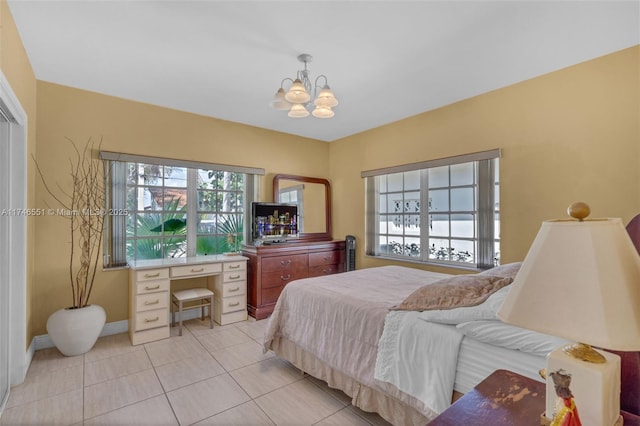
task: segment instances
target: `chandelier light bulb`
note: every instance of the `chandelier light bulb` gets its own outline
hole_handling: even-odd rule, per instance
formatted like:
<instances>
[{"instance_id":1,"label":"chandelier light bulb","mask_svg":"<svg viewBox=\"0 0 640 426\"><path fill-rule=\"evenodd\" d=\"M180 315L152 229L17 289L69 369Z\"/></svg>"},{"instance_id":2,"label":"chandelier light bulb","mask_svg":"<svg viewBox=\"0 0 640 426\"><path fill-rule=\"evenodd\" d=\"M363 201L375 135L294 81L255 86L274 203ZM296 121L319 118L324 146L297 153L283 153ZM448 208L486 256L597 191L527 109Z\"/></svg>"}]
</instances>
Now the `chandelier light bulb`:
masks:
<instances>
[{"instance_id":1,"label":"chandelier light bulb","mask_svg":"<svg viewBox=\"0 0 640 426\"><path fill-rule=\"evenodd\" d=\"M277 110L288 110L291 108L291 104L285 100L285 92L283 88L279 88L274 97L270 103L271 107Z\"/></svg>"},{"instance_id":2,"label":"chandelier light bulb","mask_svg":"<svg viewBox=\"0 0 640 426\"><path fill-rule=\"evenodd\" d=\"M296 79L289 90L285 96L286 101L296 104L301 104L309 102L310 98L311 98L309 94L306 90L300 79Z\"/></svg>"},{"instance_id":3,"label":"chandelier light bulb","mask_svg":"<svg viewBox=\"0 0 640 426\"><path fill-rule=\"evenodd\" d=\"M308 116L309 115L309 111L302 104L296 103L297 104L293 104L288 114L289 117L294 118L303 118Z\"/></svg>"},{"instance_id":4,"label":"chandelier light bulb","mask_svg":"<svg viewBox=\"0 0 640 426\"><path fill-rule=\"evenodd\" d=\"M328 85L325 85L322 89L318 94L314 102L315 105L319 107L326 107L330 108L339 104L333 93Z\"/></svg>"},{"instance_id":5,"label":"chandelier light bulb","mask_svg":"<svg viewBox=\"0 0 640 426\"><path fill-rule=\"evenodd\" d=\"M331 107L320 106L316 106L312 113L314 117L319 118L332 118L335 114L331 108Z\"/></svg>"}]
</instances>

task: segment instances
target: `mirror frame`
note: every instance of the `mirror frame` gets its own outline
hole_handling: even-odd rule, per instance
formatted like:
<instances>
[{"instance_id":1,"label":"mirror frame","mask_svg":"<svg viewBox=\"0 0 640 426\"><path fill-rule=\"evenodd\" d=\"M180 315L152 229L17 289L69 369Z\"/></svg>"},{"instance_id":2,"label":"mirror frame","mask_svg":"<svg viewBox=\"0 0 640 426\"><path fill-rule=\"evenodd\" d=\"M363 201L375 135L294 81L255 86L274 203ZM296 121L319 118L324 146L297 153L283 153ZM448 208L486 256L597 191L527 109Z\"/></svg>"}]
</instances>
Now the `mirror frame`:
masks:
<instances>
[{"instance_id":1,"label":"mirror frame","mask_svg":"<svg viewBox=\"0 0 640 426\"><path fill-rule=\"evenodd\" d=\"M321 184L325 186L325 206L326 232L312 233L308 233L300 232L298 240L292 240L291 242L298 242L324 241L332 239L331 218L331 201L330 184L327 179L285 174L276 174L273 179L273 199L275 203L279 203L279 184L281 180L288 180L300 182L313 183Z\"/></svg>"}]
</instances>

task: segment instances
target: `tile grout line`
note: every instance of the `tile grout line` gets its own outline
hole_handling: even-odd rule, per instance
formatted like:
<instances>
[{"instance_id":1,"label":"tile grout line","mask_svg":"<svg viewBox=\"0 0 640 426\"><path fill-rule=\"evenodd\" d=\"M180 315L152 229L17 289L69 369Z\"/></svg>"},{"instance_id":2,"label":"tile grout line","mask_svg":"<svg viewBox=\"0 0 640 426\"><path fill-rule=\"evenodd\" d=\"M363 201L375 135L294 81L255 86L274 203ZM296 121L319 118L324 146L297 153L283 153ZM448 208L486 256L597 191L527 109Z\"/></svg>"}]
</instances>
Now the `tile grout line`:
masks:
<instances>
[{"instance_id":1,"label":"tile grout line","mask_svg":"<svg viewBox=\"0 0 640 426\"><path fill-rule=\"evenodd\" d=\"M146 355L152 367L158 381L161 387L163 393L162 393L169 406L177 424L180 425L180 423L176 413L172 404L171 403L164 385L157 372L156 367L153 363L145 345L143 347Z\"/></svg>"}]
</instances>

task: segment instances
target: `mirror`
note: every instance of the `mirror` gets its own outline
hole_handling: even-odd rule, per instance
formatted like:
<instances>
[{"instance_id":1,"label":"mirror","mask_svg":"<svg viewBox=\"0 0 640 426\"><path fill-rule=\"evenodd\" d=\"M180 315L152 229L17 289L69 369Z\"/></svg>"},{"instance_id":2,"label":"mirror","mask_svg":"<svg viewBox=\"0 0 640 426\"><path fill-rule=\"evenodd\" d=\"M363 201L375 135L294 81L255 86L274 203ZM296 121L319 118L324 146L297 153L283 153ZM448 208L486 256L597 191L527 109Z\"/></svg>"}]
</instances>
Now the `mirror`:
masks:
<instances>
[{"instance_id":1,"label":"mirror","mask_svg":"<svg viewBox=\"0 0 640 426\"><path fill-rule=\"evenodd\" d=\"M279 174L274 176L273 185L274 203L293 203L298 204L299 220L298 224L300 235L298 241L318 241L331 239L331 220L330 187L329 181L325 179L291 175Z\"/></svg>"}]
</instances>

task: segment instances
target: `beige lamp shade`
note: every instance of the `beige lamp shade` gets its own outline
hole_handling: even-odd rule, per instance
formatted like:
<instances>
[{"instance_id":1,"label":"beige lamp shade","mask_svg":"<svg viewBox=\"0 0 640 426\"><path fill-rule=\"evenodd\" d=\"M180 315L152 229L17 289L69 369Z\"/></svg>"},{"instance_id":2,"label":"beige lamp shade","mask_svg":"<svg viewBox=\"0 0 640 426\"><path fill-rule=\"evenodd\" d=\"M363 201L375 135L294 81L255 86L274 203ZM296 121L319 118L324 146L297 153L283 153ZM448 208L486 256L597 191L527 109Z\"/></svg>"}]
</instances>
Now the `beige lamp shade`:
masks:
<instances>
[{"instance_id":1,"label":"beige lamp shade","mask_svg":"<svg viewBox=\"0 0 640 426\"><path fill-rule=\"evenodd\" d=\"M270 103L270 106L275 109L280 110L289 110L291 106L291 103L287 102L285 98L285 92L283 88L279 88L274 97Z\"/></svg>"},{"instance_id":2,"label":"beige lamp shade","mask_svg":"<svg viewBox=\"0 0 640 426\"><path fill-rule=\"evenodd\" d=\"M510 324L602 348L624 351L640 351L640 258L620 219L610 219L572 220L554 220L544 222L518 272L508 296L498 312L498 317Z\"/></svg>"},{"instance_id":3,"label":"beige lamp shade","mask_svg":"<svg viewBox=\"0 0 640 426\"><path fill-rule=\"evenodd\" d=\"M300 79L296 79L285 96L286 101L292 103L296 103L300 104L309 102L311 96L306 90Z\"/></svg>"},{"instance_id":4,"label":"beige lamp shade","mask_svg":"<svg viewBox=\"0 0 640 426\"><path fill-rule=\"evenodd\" d=\"M321 118L332 118L335 114L331 108L330 107L326 107L316 106L312 113L314 117Z\"/></svg>"},{"instance_id":5,"label":"beige lamp shade","mask_svg":"<svg viewBox=\"0 0 640 426\"><path fill-rule=\"evenodd\" d=\"M331 108L337 106L338 102L333 93L328 85L325 85L318 94L314 102L315 106L322 107Z\"/></svg>"},{"instance_id":6,"label":"beige lamp shade","mask_svg":"<svg viewBox=\"0 0 640 426\"><path fill-rule=\"evenodd\" d=\"M294 118L303 118L309 116L309 111L301 104L293 104L288 114L289 117Z\"/></svg>"}]
</instances>

